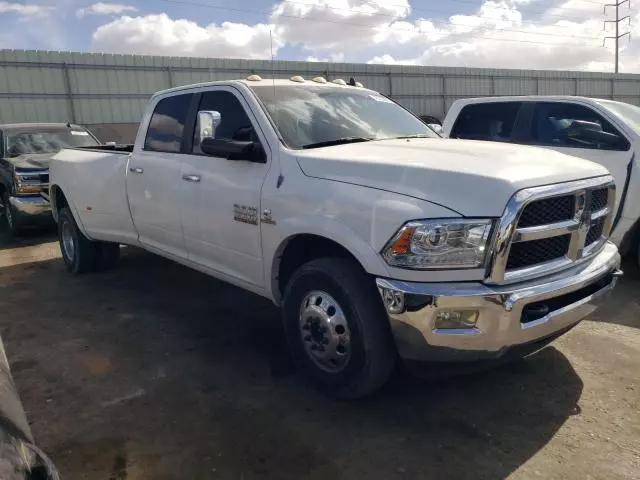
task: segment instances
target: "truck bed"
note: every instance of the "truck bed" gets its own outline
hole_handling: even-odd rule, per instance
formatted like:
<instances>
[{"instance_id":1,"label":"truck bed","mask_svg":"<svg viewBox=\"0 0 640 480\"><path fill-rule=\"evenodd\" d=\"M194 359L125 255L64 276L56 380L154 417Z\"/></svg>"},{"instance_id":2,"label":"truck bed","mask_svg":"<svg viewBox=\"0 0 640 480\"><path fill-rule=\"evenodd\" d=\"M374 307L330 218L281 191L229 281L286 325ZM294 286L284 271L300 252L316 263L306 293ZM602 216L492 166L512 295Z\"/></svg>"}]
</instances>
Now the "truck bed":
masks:
<instances>
[{"instance_id":1,"label":"truck bed","mask_svg":"<svg viewBox=\"0 0 640 480\"><path fill-rule=\"evenodd\" d=\"M88 237L95 240L120 241L133 244L137 243L137 234L130 215L126 186L127 167L131 149L129 146L105 145L100 147L63 149L52 158L50 170L50 185L60 187L72 204L78 219Z\"/></svg>"}]
</instances>

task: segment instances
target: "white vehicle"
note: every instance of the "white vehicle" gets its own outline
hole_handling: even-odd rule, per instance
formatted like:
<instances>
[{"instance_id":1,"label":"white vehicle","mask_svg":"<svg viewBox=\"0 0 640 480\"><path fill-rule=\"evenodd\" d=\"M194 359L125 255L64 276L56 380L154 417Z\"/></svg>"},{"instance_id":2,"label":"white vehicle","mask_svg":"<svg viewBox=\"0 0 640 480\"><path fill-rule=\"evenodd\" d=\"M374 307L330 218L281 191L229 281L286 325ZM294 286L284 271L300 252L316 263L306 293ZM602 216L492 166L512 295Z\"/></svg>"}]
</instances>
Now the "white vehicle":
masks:
<instances>
[{"instance_id":1,"label":"white vehicle","mask_svg":"<svg viewBox=\"0 0 640 480\"><path fill-rule=\"evenodd\" d=\"M82 273L110 266L118 257L118 243L138 246L263 296L282 307L287 339L300 369L325 391L340 398L355 398L372 392L386 382L398 355L408 361L470 361L521 356L540 348L590 314L620 276L618 250L608 239L615 196L614 181L603 166L558 153L514 145L443 140L417 118L388 98L368 89L316 79L266 80L253 76L246 80L207 83L166 90L153 96L132 148L107 147L62 150L51 164L51 197L64 260L71 272Z\"/></svg>"},{"instance_id":2,"label":"white vehicle","mask_svg":"<svg viewBox=\"0 0 640 480\"><path fill-rule=\"evenodd\" d=\"M523 97L497 97L462 99L453 103L443 123L443 135L450 138L498 141L546 147L564 153L596 162L606 167L612 174L618 189L611 239L619 248L622 255L631 254L640 262L640 160L636 155L640 150L640 108L626 103L609 100L567 96L527 96Z\"/></svg>"}]
</instances>

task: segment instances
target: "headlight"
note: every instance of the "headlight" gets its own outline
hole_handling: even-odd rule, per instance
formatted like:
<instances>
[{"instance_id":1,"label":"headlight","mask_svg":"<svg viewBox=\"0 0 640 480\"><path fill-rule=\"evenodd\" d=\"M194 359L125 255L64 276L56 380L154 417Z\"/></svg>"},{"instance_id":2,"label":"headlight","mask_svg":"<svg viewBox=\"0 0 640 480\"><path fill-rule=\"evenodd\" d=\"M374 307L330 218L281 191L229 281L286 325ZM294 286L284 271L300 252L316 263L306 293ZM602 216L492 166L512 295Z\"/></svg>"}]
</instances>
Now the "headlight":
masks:
<instances>
[{"instance_id":1,"label":"headlight","mask_svg":"<svg viewBox=\"0 0 640 480\"><path fill-rule=\"evenodd\" d=\"M41 178L40 174L24 173L15 172L14 177L15 190L17 194L39 193L42 188Z\"/></svg>"},{"instance_id":2,"label":"headlight","mask_svg":"<svg viewBox=\"0 0 640 480\"><path fill-rule=\"evenodd\" d=\"M385 247L382 254L388 264L395 267L414 269L475 268L484 267L493 220L485 219L478 220L458 219L413 221L404 225Z\"/></svg>"}]
</instances>

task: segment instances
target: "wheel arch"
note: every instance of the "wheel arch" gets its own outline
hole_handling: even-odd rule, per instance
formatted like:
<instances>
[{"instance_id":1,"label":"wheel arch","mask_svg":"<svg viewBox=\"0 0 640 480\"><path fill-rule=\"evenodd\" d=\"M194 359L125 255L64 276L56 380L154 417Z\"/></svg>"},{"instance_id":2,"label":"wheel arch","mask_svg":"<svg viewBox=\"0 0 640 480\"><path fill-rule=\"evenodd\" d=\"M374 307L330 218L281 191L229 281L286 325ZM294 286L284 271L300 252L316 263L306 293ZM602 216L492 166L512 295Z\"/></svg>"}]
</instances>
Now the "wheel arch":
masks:
<instances>
[{"instance_id":1,"label":"wheel arch","mask_svg":"<svg viewBox=\"0 0 640 480\"><path fill-rule=\"evenodd\" d=\"M279 306L288 281L299 266L317 258L334 257L344 258L354 262L361 267L363 271L371 273L380 269L380 265L375 265L374 257L375 253L367 243L368 253L361 244L357 247L347 242L338 240L332 236L316 232L300 232L290 234L279 243L272 258L270 286L273 301ZM366 254L362 255L364 250Z\"/></svg>"},{"instance_id":2,"label":"wheel arch","mask_svg":"<svg viewBox=\"0 0 640 480\"><path fill-rule=\"evenodd\" d=\"M64 208L65 206L69 208L79 229L87 238L91 238L87 233L75 206L73 203L65 193L64 189L59 184L54 184L50 186L49 194L53 217L56 222L58 221L58 216L60 209Z\"/></svg>"}]
</instances>

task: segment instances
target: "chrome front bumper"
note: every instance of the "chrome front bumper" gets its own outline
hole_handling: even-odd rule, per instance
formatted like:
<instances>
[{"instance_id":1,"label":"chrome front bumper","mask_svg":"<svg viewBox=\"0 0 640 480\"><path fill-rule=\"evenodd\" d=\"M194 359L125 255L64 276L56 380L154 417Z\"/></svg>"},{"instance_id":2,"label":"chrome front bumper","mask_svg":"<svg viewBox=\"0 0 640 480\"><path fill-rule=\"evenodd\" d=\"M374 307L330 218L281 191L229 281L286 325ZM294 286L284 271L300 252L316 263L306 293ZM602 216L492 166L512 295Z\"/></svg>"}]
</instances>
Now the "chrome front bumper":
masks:
<instances>
[{"instance_id":1,"label":"chrome front bumper","mask_svg":"<svg viewBox=\"0 0 640 480\"><path fill-rule=\"evenodd\" d=\"M427 361L459 361L486 360L499 358L514 347L536 344L542 340L553 337L569 329L595 310L615 285L617 278L623 274L619 269L620 259L617 249L612 243L607 242L600 253L586 262L558 273L533 280L505 286L487 285L480 283L415 283L379 278L376 282L384 300L385 289L395 293L402 292L406 307L402 313L389 314L392 329L400 355L408 360ZM475 328L457 329L436 329L436 315L444 310L470 310L479 312ZM534 304L548 308L548 313L531 321L523 316L526 306Z\"/></svg>"},{"instance_id":2,"label":"chrome front bumper","mask_svg":"<svg viewBox=\"0 0 640 480\"><path fill-rule=\"evenodd\" d=\"M34 195L32 196L13 196L9 197L9 201L17 217L17 220L22 223L28 223L32 221L51 218L51 206L49 201L41 195Z\"/></svg>"}]
</instances>

